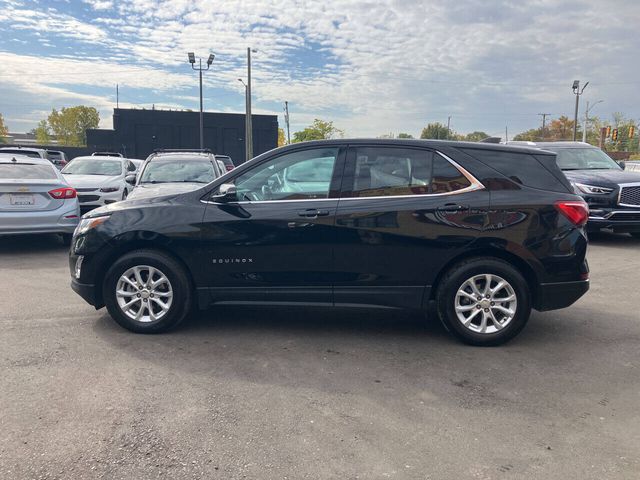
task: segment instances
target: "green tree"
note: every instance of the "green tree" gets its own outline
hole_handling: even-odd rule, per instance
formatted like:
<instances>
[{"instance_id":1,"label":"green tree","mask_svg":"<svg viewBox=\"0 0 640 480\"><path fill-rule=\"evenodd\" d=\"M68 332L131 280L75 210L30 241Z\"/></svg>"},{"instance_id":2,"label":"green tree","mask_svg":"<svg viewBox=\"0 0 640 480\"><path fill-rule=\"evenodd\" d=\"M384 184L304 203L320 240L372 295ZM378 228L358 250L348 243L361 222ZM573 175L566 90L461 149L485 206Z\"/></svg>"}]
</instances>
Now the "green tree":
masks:
<instances>
[{"instance_id":1,"label":"green tree","mask_svg":"<svg viewBox=\"0 0 640 480\"><path fill-rule=\"evenodd\" d=\"M59 144L71 146L82 146L86 145L86 130L92 128L97 128L99 124L99 112L93 107L81 106L63 108L59 111L53 109L47 120L50 127L53 132L57 137Z\"/></svg>"},{"instance_id":2,"label":"green tree","mask_svg":"<svg viewBox=\"0 0 640 480\"><path fill-rule=\"evenodd\" d=\"M284 146L286 143L285 133L283 128L278 128L278 141L277 143L278 147Z\"/></svg>"},{"instance_id":3,"label":"green tree","mask_svg":"<svg viewBox=\"0 0 640 480\"><path fill-rule=\"evenodd\" d=\"M490 136L486 133L482 131L474 131L464 136L464 140L474 142L478 142L485 139L489 137Z\"/></svg>"},{"instance_id":4,"label":"green tree","mask_svg":"<svg viewBox=\"0 0 640 480\"><path fill-rule=\"evenodd\" d=\"M328 139L344 136L344 132L333 125L333 121L324 121L316 118L313 123L308 127L301 131L295 132L293 138L293 143L306 141Z\"/></svg>"},{"instance_id":5,"label":"green tree","mask_svg":"<svg viewBox=\"0 0 640 480\"><path fill-rule=\"evenodd\" d=\"M534 128L520 133L515 135L511 140L518 141L540 141L543 139L542 130L541 128Z\"/></svg>"},{"instance_id":6,"label":"green tree","mask_svg":"<svg viewBox=\"0 0 640 480\"><path fill-rule=\"evenodd\" d=\"M41 145L45 145L49 144L51 140L50 135L50 128L46 120L41 120L36 128L31 131L35 134L36 142Z\"/></svg>"},{"instance_id":7,"label":"green tree","mask_svg":"<svg viewBox=\"0 0 640 480\"><path fill-rule=\"evenodd\" d=\"M2 114L0 114L0 143L6 143L6 136L7 138L9 132L7 127L4 121Z\"/></svg>"},{"instance_id":8,"label":"green tree","mask_svg":"<svg viewBox=\"0 0 640 480\"><path fill-rule=\"evenodd\" d=\"M405 133L399 133L397 137L399 139L412 139L414 138L411 134Z\"/></svg>"},{"instance_id":9,"label":"green tree","mask_svg":"<svg viewBox=\"0 0 640 480\"><path fill-rule=\"evenodd\" d=\"M458 137L452 130L448 128L444 125L438 122L430 123L422 130L420 137L422 139L447 139L452 140Z\"/></svg>"}]
</instances>

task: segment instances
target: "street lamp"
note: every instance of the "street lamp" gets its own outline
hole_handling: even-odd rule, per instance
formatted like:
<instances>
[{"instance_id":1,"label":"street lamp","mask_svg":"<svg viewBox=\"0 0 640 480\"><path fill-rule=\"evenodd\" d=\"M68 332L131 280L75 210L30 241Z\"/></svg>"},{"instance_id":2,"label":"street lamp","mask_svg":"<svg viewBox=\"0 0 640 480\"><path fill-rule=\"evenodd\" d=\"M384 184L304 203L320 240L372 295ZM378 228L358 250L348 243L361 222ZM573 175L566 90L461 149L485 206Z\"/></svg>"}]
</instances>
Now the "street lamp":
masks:
<instances>
[{"instance_id":1,"label":"street lamp","mask_svg":"<svg viewBox=\"0 0 640 480\"><path fill-rule=\"evenodd\" d=\"M589 120L589 112L598 104L603 102L603 100L599 100L590 106L588 101L587 100L585 114L585 119L583 133L583 137L582 139L583 143L586 143L586 139Z\"/></svg>"},{"instance_id":2,"label":"street lamp","mask_svg":"<svg viewBox=\"0 0 640 480\"><path fill-rule=\"evenodd\" d=\"M248 91L248 87L246 83L241 78L236 79L244 86L245 94L245 154L249 160L248 154L249 155L248 143L249 135L249 116L247 95Z\"/></svg>"},{"instance_id":3,"label":"street lamp","mask_svg":"<svg viewBox=\"0 0 640 480\"><path fill-rule=\"evenodd\" d=\"M247 73L246 96L246 106L247 128L245 136L246 148L246 159L247 161L253 158L252 117L251 94L251 53L257 53L257 50L249 47L247 49Z\"/></svg>"},{"instance_id":4,"label":"street lamp","mask_svg":"<svg viewBox=\"0 0 640 480\"><path fill-rule=\"evenodd\" d=\"M210 54L206 62L206 68L203 68L202 63L202 58L199 58L199 66L197 67L195 66L196 60L194 52L188 52L188 59L191 65L193 70L199 71L199 82L200 104L200 116L199 120L200 140L200 149L204 149L204 138L203 115L203 91L202 72L208 70L212 64L215 58L215 54Z\"/></svg>"},{"instance_id":5,"label":"street lamp","mask_svg":"<svg viewBox=\"0 0 640 480\"><path fill-rule=\"evenodd\" d=\"M577 130L578 116L579 102L579 98L583 93L589 83L588 80L580 90L580 80L574 80L572 87L573 92L576 96L575 110L574 119L574 124L573 141L577 141Z\"/></svg>"}]
</instances>

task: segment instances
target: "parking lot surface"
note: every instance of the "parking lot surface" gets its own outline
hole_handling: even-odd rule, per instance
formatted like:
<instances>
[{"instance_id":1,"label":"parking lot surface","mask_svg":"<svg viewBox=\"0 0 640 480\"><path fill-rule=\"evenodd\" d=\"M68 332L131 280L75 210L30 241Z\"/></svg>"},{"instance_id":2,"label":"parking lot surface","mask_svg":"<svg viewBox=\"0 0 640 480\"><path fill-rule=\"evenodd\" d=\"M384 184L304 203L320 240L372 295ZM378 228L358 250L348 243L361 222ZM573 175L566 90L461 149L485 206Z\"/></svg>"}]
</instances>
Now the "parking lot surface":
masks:
<instances>
[{"instance_id":1,"label":"parking lot surface","mask_svg":"<svg viewBox=\"0 0 640 480\"><path fill-rule=\"evenodd\" d=\"M291 308L216 308L203 313L170 334L146 336L132 334L115 325L104 309L97 312L70 290L66 249L53 237L0 238L0 478L91 478L350 479L405 478L414 479L627 479L640 477L640 242L623 235L601 234L593 238L588 257L592 272L592 290L569 310L533 314L526 330L505 347L475 348L458 344L436 323L406 312Z\"/></svg>"}]
</instances>

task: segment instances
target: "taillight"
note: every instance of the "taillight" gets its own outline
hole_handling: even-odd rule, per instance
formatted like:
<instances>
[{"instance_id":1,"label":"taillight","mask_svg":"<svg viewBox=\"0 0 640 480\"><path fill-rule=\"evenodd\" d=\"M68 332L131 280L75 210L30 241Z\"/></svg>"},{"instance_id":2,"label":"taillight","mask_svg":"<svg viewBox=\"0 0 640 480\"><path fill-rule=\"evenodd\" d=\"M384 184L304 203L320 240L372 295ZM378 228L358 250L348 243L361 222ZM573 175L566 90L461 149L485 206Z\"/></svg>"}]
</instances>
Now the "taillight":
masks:
<instances>
[{"instance_id":1,"label":"taillight","mask_svg":"<svg viewBox=\"0 0 640 480\"><path fill-rule=\"evenodd\" d=\"M587 223L589 216L589 209L587 203L580 201L559 201L555 203L556 209L566 217L572 223L577 226L582 226Z\"/></svg>"},{"instance_id":2,"label":"taillight","mask_svg":"<svg viewBox=\"0 0 640 480\"><path fill-rule=\"evenodd\" d=\"M48 192L51 197L55 199L67 199L76 198L77 194L75 189L68 187L64 187L55 189Z\"/></svg>"}]
</instances>

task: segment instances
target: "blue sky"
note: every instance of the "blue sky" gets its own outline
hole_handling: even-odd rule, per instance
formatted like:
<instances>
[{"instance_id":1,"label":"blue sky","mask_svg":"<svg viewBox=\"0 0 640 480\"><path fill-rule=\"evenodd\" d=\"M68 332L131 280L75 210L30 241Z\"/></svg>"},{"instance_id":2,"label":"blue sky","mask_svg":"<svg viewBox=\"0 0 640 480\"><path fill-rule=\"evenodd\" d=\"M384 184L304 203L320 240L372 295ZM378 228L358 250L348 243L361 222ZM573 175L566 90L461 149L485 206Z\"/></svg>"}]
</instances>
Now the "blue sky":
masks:
<instances>
[{"instance_id":1,"label":"blue sky","mask_svg":"<svg viewBox=\"0 0 640 480\"><path fill-rule=\"evenodd\" d=\"M637 0L591 1L423 0L334 1L282 0L55 0L0 0L0 111L12 131L28 131L53 108L83 104L100 109L102 127L110 127L116 84L120 85L121 107L198 109L197 75L188 66L186 52L193 51L205 58L211 52L217 54L213 67L205 76L205 109L213 111L244 112L244 90L237 78L246 78L246 47L259 49L254 56L254 112L278 114L282 126L282 102L290 101L292 131L303 128L315 118L331 120L349 136L377 136L389 133L407 132L416 135L427 122L451 120L454 130L465 133L479 129L499 136L508 125L510 134L540 125L539 113L573 116L574 98L570 90L574 78L590 82L582 99L592 101L603 100L592 113L608 120L614 111L640 118L640 65L637 60L640 43L637 27L640 19L640 4Z\"/></svg>"}]
</instances>

